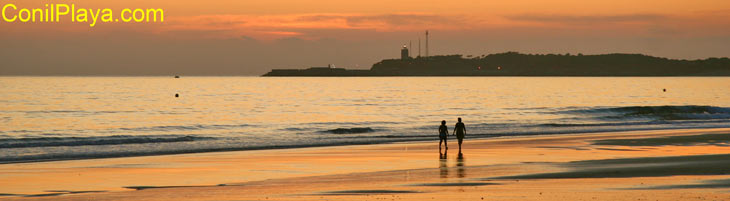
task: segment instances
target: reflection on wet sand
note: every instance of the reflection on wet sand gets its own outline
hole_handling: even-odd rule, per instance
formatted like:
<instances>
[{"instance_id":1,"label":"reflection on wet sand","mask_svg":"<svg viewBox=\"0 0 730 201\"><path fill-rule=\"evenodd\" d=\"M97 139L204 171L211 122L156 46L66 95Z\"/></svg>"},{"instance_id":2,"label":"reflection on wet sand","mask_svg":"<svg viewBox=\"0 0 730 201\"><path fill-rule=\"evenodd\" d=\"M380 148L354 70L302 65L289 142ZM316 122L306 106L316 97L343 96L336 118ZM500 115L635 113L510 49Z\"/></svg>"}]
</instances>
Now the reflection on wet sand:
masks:
<instances>
[{"instance_id":1,"label":"reflection on wet sand","mask_svg":"<svg viewBox=\"0 0 730 201\"><path fill-rule=\"evenodd\" d=\"M442 153L441 152L439 157L440 161L440 167L439 165L440 171L440 177L443 178L447 178L448 176L448 172L449 172L447 164L447 151L446 151Z\"/></svg>"},{"instance_id":2,"label":"reflection on wet sand","mask_svg":"<svg viewBox=\"0 0 730 201\"><path fill-rule=\"evenodd\" d=\"M439 154L439 162L440 178L448 178L449 172L448 162L447 157L447 153L445 150L444 152ZM457 171L457 177L462 178L466 177L466 173L465 162L463 153L459 153L457 157L457 161L456 165Z\"/></svg>"},{"instance_id":3,"label":"reflection on wet sand","mask_svg":"<svg viewBox=\"0 0 730 201\"><path fill-rule=\"evenodd\" d=\"M457 159L457 175L459 178L463 178L466 176L465 167L464 157L462 153L459 153Z\"/></svg>"}]
</instances>

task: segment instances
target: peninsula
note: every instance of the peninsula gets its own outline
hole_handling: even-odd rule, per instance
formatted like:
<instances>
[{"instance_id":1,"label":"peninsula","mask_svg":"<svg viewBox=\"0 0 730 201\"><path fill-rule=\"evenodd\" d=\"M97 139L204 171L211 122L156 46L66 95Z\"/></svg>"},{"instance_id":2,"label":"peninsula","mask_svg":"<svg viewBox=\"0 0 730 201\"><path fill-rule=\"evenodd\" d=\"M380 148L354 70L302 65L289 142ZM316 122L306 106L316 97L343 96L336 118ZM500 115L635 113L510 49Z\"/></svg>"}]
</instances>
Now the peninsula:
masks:
<instances>
[{"instance_id":1,"label":"peninsula","mask_svg":"<svg viewBox=\"0 0 730 201\"><path fill-rule=\"evenodd\" d=\"M603 54L599 55L543 54L526 54L515 52L509 52L479 56L443 55L411 58L407 53L408 49L404 46L400 59L386 59L374 64L369 70L349 70L344 68L326 67L314 67L306 69L274 69L262 76L730 76L730 61L727 57L692 60L684 60L656 57L640 54Z\"/></svg>"}]
</instances>

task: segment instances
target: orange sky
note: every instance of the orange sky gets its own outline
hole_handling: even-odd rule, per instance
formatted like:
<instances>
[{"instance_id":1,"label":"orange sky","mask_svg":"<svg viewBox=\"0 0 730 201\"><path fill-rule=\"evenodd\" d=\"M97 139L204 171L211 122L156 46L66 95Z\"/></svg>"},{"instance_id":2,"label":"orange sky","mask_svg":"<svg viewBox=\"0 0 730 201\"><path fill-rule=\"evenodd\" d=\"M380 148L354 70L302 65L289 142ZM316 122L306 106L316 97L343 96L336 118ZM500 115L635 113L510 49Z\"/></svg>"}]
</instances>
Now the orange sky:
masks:
<instances>
[{"instance_id":1,"label":"orange sky","mask_svg":"<svg viewBox=\"0 0 730 201\"><path fill-rule=\"evenodd\" d=\"M307 29L370 29L383 32L433 30L456 30L495 29L509 27L528 27L609 30L622 30L628 33L635 34L648 26L670 29L686 34L723 35L730 33L730 1L716 0L688 1L676 0L654 1L632 1L628 0L594 1L570 0L540 1L519 0L505 1L467 1L463 0L441 1L425 0L387 1L383 0L351 1L311 1L289 0L253 1L232 0L204 1L195 0L155 1L130 0L132 1L80 1L75 3L78 7L91 8L111 8L117 11L122 8L164 8L166 16L166 22L162 24L136 24L132 27L127 24L101 24L99 29L130 28L152 33L161 33L180 30L213 31L220 32L210 35L218 37L237 37L244 36L267 40L295 36L313 39L321 36L307 34L294 30ZM81 31L102 31L92 30L82 23L60 27L43 24L13 24L3 23L2 26L22 32L30 27L42 26L36 31L77 28ZM15 2L7 1L25 7L42 6L40 2L30 1ZM224 29L227 33L219 33Z\"/></svg>"},{"instance_id":2,"label":"orange sky","mask_svg":"<svg viewBox=\"0 0 730 201\"><path fill-rule=\"evenodd\" d=\"M236 0L203 1L195 0L135 0L89 1L74 1L77 7L92 8L112 8L117 12L122 8L161 8L165 10L165 23L114 23L98 24L93 28L88 27L88 23L28 24L0 22L0 35L7 41L29 41L48 40L57 46L65 46L62 41L81 40L93 46L93 41L107 39L140 43L140 47L160 40L184 46L200 43L215 44L203 40L250 40L269 45L261 47L271 49L270 55L258 55L266 57L290 53L276 49L297 49L308 48L302 43L292 43L292 39L320 43L329 40L329 44L309 45L342 51L335 43L346 43L354 48L368 49L351 56L314 51L303 57L340 61L344 66L357 66L364 68L390 54L381 53L390 47L417 41L423 30L432 29L436 54L481 54L512 50L537 53L552 52L568 52L601 53L622 52L642 53L673 58L701 58L713 56L730 56L730 50L720 45L730 40L730 0L665 0L661 1L599 0L592 1L576 0L531 1L525 0L495 1L477 1L455 0L445 1L423 0L387 1L383 0L315 1L289 0L270 0L266 1ZM293 60L289 63L267 62L258 58L252 65L314 65L312 61ZM43 6L41 1L5 1L1 4L13 3L23 7ZM31 66L19 59L16 64L22 66ZM233 47L229 48L224 51L239 51ZM115 54L124 54L124 51L114 50ZM16 68L6 72L17 72ZM41 55L48 59L53 56ZM243 61L236 65L246 65ZM252 70L256 73L264 70ZM56 1L68 3L72 1Z\"/></svg>"},{"instance_id":3,"label":"orange sky","mask_svg":"<svg viewBox=\"0 0 730 201\"><path fill-rule=\"evenodd\" d=\"M353 0L349 1L327 0L313 1L291 0L250 1L234 0L201 1L197 0L172 0L162 1L128 0L126 1L88 1L82 3L95 6L122 7L131 5L143 7L163 7L181 15L208 15L229 14L262 15L298 14L311 13L363 13L376 14L406 12L421 12L455 14L483 14L488 13L498 15L528 13L580 14L585 15L599 14L610 15L625 13L675 13L692 12L706 10L721 10L730 6L730 2L721 0L710 0L688 1L677 0L647 1L625 0L597 0L593 1L575 0L551 0L547 1L527 0L495 1L477 1L455 0L448 1L436 0L402 0L398 1L382 0Z\"/></svg>"}]
</instances>

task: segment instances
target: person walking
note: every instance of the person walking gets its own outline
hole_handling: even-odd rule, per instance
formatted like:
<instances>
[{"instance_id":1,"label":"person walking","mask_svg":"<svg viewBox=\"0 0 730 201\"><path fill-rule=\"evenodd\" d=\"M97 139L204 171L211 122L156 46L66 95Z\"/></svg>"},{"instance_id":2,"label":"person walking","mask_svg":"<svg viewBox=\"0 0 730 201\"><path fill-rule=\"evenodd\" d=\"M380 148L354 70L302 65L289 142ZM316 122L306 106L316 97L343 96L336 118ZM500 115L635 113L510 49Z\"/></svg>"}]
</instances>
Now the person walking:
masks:
<instances>
[{"instance_id":1,"label":"person walking","mask_svg":"<svg viewBox=\"0 0 730 201\"><path fill-rule=\"evenodd\" d=\"M439 150L441 150L441 145L443 142L445 149L448 149L447 140L448 133L448 129L446 125L446 121L444 120L442 120L441 124L439 127L439 136L440 140L439 145Z\"/></svg>"},{"instance_id":2,"label":"person walking","mask_svg":"<svg viewBox=\"0 0 730 201\"><path fill-rule=\"evenodd\" d=\"M461 153L462 143L466 133L466 129L464 123L463 123L461 118L459 116L458 121L455 126L453 134L456 135L458 141L459 147L459 153Z\"/></svg>"}]
</instances>

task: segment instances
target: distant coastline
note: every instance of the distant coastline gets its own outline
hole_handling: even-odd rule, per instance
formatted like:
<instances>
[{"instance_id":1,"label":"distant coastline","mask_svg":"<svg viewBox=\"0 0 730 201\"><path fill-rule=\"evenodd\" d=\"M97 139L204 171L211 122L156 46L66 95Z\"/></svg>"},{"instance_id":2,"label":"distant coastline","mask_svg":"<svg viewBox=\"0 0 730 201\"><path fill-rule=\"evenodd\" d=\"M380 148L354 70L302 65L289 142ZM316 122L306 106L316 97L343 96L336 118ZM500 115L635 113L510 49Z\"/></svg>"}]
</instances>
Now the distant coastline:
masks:
<instances>
[{"instance_id":1,"label":"distant coastline","mask_svg":"<svg viewBox=\"0 0 730 201\"><path fill-rule=\"evenodd\" d=\"M369 70L353 70L344 68L326 67L314 67L306 69L274 69L261 76L330 76L334 77L361 76L730 76L730 59L726 57L691 60L681 60L656 57L640 54L603 54L599 55L543 54L524 54L516 52L507 52L495 54L477 56L445 55L413 58L403 54L400 59L386 59L374 64Z\"/></svg>"}]
</instances>

